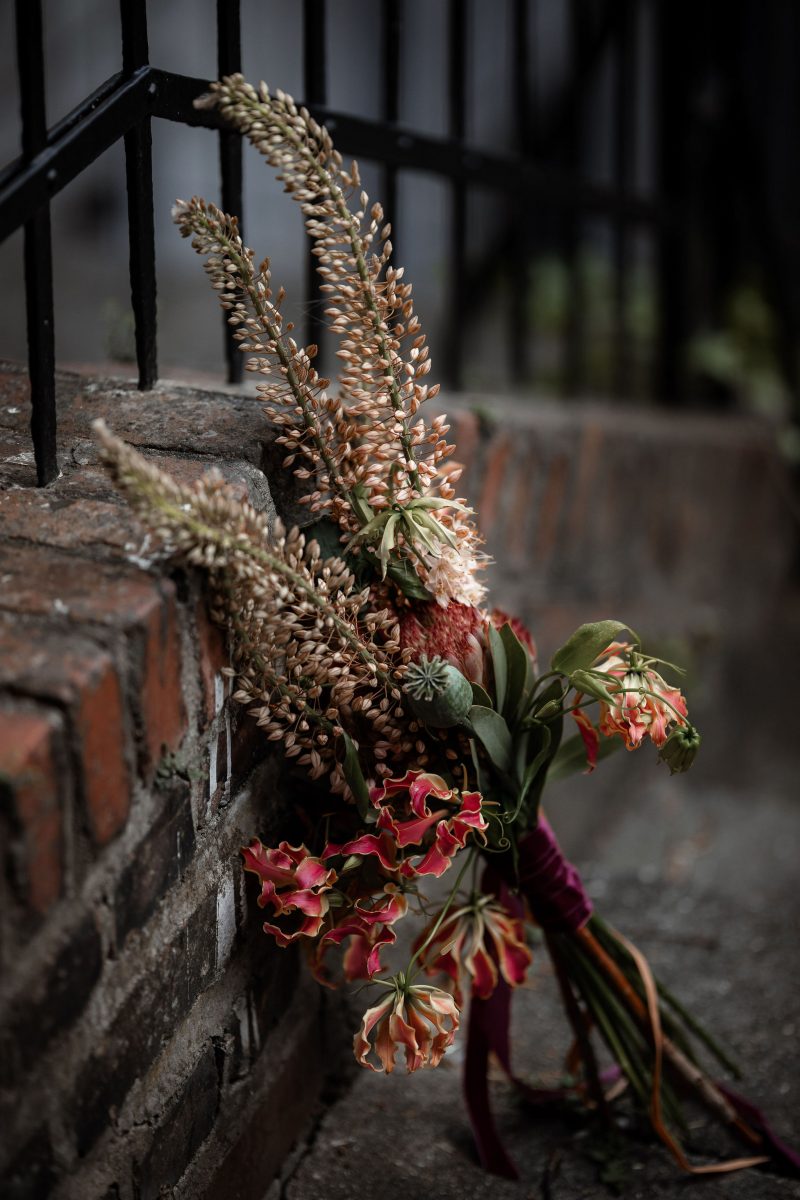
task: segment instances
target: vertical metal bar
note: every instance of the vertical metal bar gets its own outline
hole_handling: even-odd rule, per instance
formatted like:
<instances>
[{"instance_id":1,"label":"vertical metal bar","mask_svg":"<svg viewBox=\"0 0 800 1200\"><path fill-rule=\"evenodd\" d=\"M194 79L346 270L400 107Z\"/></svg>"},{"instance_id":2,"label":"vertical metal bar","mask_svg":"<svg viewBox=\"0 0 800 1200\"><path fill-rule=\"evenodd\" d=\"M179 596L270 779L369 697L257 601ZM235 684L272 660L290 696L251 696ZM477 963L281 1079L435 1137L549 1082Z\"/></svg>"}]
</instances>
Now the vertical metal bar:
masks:
<instances>
[{"instance_id":1,"label":"vertical metal bar","mask_svg":"<svg viewBox=\"0 0 800 1200\"><path fill-rule=\"evenodd\" d=\"M326 39L326 0L304 0L304 23L303 27L304 49L304 87L306 103L311 106L325 106L327 90L325 47ZM306 268L306 342L318 345L321 354L315 364L318 370L323 370L322 336L324 323L321 311L322 299L316 258L309 250Z\"/></svg>"},{"instance_id":2,"label":"vertical metal bar","mask_svg":"<svg viewBox=\"0 0 800 1200\"><path fill-rule=\"evenodd\" d=\"M657 186L660 194L668 200L668 219L661 228L658 249L659 345L654 359L656 395L662 403L673 405L685 402L686 375L684 355L689 324L688 303L688 214L686 183L686 115L687 93L690 81L686 63L685 20L690 18L687 4L674 2L666 5L654 5L652 31L656 60L658 99L657 104L656 129L659 154Z\"/></svg>"},{"instance_id":3,"label":"vertical metal bar","mask_svg":"<svg viewBox=\"0 0 800 1200\"><path fill-rule=\"evenodd\" d=\"M24 258L29 372L31 391L31 430L39 486L44 486L57 477L55 374L51 237L49 204L43 204L27 221L24 228ZM41 0L16 0L17 57L20 85L22 129L22 154L29 161L45 146L47 137Z\"/></svg>"},{"instance_id":4,"label":"vertical metal bar","mask_svg":"<svg viewBox=\"0 0 800 1200\"><path fill-rule=\"evenodd\" d=\"M157 379L155 242L154 233L151 130L149 117L145 117L124 135L128 205L129 245L129 262L132 306L135 320L135 337L139 389L144 390L153 387ZM149 63L147 28L146 0L121 0L122 53L123 73L129 76Z\"/></svg>"},{"instance_id":5,"label":"vertical metal bar","mask_svg":"<svg viewBox=\"0 0 800 1200\"><path fill-rule=\"evenodd\" d=\"M533 334L529 301L529 277L532 242L532 199L529 195L519 194L512 202L512 225L509 259L510 277L508 327L510 343L509 350L512 380L519 385L529 377L531 372L530 346ZM516 148L521 157L528 159L532 156L533 138L532 103L528 69L529 17L529 0L513 0L512 91L512 102L516 136Z\"/></svg>"},{"instance_id":6,"label":"vertical metal bar","mask_svg":"<svg viewBox=\"0 0 800 1200\"><path fill-rule=\"evenodd\" d=\"M459 389L463 382L463 326L462 315L465 310L464 297L466 286L467 197L465 183L456 179L451 186L450 289L447 306L447 324L444 337L444 374L451 388ZM448 89L449 134L452 140L463 143L466 131L466 93L468 0L449 0L448 13L448 46L449 50Z\"/></svg>"},{"instance_id":7,"label":"vertical metal bar","mask_svg":"<svg viewBox=\"0 0 800 1200\"><path fill-rule=\"evenodd\" d=\"M243 176L242 137L237 132L222 130L219 135L219 149L221 184L221 204L224 212L238 217L240 233L243 237ZM241 25L240 0L217 0L217 29L218 73L220 77L241 72ZM239 349L226 315L224 322L224 340L228 383L240 383L243 377L243 356Z\"/></svg>"},{"instance_id":8,"label":"vertical metal bar","mask_svg":"<svg viewBox=\"0 0 800 1200\"><path fill-rule=\"evenodd\" d=\"M626 306L627 296L628 230L622 203L634 176L631 159L632 143L632 119L637 110L635 100L636 56L636 33L635 12L632 0L619 0L619 32L616 49L614 111L615 134L614 153L614 180L619 204L614 223L613 258L614 292L613 335L614 390L617 399L630 394L632 364L627 333Z\"/></svg>"},{"instance_id":9,"label":"vertical metal bar","mask_svg":"<svg viewBox=\"0 0 800 1200\"><path fill-rule=\"evenodd\" d=\"M569 280L564 342L563 386L566 394L570 396L577 394L583 385L585 332L583 282L580 255L581 214L579 209L571 206L563 221L563 249ZM581 69L583 29L582 18L586 11L579 0L569 0L569 34L570 48L569 86L572 97L567 135L565 139L565 165L572 178L573 191L577 192L582 168L581 153L582 114L581 95L582 84Z\"/></svg>"},{"instance_id":10,"label":"vertical metal bar","mask_svg":"<svg viewBox=\"0 0 800 1200\"><path fill-rule=\"evenodd\" d=\"M384 0L382 33L383 83L383 117L388 124L396 124L399 116L400 68L400 34L402 15L402 0ZM397 203L397 169L386 163L383 172L383 205L386 216L392 226L393 261L398 264L399 218Z\"/></svg>"}]
</instances>

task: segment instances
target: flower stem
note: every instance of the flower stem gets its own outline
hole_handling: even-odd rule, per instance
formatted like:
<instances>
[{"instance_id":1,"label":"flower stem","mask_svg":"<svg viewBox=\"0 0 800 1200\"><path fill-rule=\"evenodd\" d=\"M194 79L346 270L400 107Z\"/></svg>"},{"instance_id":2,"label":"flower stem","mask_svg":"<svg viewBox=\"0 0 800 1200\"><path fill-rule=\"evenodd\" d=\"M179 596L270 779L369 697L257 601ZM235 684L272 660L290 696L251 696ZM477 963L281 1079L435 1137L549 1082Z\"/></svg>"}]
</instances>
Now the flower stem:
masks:
<instances>
[{"instance_id":1,"label":"flower stem","mask_svg":"<svg viewBox=\"0 0 800 1200\"><path fill-rule=\"evenodd\" d=\"M432 928L424 940L411 957L406 972L406 978L411 979L412 968L417 959L422 955L434 939L440 928L455 899L466 872L476 855L474 848L470 848L466 856L466 860L461 868L454 885L439 915ZM414 974L418 974L420 967Z\"/></svg>"}]
</instances>

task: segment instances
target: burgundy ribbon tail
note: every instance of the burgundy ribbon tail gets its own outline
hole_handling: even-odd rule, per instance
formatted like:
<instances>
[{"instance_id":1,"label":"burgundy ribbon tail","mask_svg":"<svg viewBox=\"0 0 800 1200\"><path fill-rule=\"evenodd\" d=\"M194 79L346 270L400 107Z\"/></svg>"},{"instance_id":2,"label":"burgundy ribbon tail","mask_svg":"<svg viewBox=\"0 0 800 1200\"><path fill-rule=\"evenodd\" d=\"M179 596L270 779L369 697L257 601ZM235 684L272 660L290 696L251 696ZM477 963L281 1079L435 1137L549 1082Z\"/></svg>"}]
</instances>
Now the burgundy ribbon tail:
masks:
<instances>
[{"instance_id":1,"label":"burgundy ribbon tail","mask_svg":"<svg viewBox=\"0 0 800 1200\"><path fill-rule=\"evenodd\" d=\"M464 1073L464 1092L474 1138L481 1162L487 1172L517 1180L518 1173L499 1136L491 1109L488 1077L489 1055L494 1054L505 1072L529 1103L544 1104L564 1097L564 1089L534 1089L515 1077L511 1066L509 1037L510 1032L511 988L500 975L492 996L484 1000L473 996L470 1004ZM537 827L520 840L518 861L519 885L537 922L545 929L554 931L575 930L581 927L591 914L592 906L582 886L577 870L565 859L546 819L541 816ZM484 892L496 895L512 916L523 917L523 904L509 889L494 867L487 867L482 882Z\"/></svg>"},{"instance_id":2,"label":"burgundy ribbon tail","mask_svg":"<svg viewBox=\"0 0 800 1200\"><path fill-rule=\"evenodd\" d=\"M490 1052L495 1053L506 1070L509 1071L509 1029L511 989L501 977L492 995L486 1000L473 996L470 1005L463 1081L466 1104L475 1142L482 1165L490 1173L510 1179L518 1179L518 1173L499 1136L491 1109L488 1074Z\"/></svg>"},{"instance_id":3,"label":"burgundy ribbon tail","mask_svg":"<svg viewBox=\"0 0 800 1200\"><path fill-rule=\"evenodd\" d=\"M495 894L512 915L523 916L523 904L508 888L515 885L524 897L535 921L548 933L575 933L585 925L594 910L576 868L565 859L549 823L541 815L537 827L523 836L518 845L517 877L502 876L493 863L484 873L482 884L485 893ZM527 1101L538 1105L564 1097L564 1089L534 1090L515 1077L511 1068L509 1039L510 1027L511 989L501 976L493 994L486 1000L472 997L468 1025L464 1082L466 1101L480 1160L487 1171L515 1180L519 1176L500 1139L491 1110L488 1077L489 1055L494 1054L500 1065ZM723 1083L716 1084L738 1114L762 1139L774 1169L792 1177L800 1178L800 1155L774 1134L763 1113L755 1105Z\"/></svg>"},{"instance_id":4,"label":"burgundy ribbon tail","mask_svg":"<svg viewBox=\"0 0 800 1200\"><path fill-rule=\"evenodd\" d=\"M769 1125L763 1112L754 1105L749 1100L732 1089L727 1084L717 1081L716 1085L741 1118L763 1139L765 1152L771 1155L771 1165L780 1172L794 1178L800 1178L800 1155L777 1136Z\"/></svg>"}]
</instances>

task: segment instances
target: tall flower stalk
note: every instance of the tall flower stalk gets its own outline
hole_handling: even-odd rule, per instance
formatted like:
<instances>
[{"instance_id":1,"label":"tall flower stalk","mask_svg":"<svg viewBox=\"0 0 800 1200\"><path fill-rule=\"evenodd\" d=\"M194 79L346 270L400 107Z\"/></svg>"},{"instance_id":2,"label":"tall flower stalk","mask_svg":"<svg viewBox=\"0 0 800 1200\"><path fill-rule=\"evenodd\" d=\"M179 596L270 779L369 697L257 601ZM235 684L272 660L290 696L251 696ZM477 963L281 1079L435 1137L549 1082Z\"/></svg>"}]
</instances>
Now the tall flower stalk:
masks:
<instances>
[{"instance_id":1,"label":"tall flower stalk","mask_svg":"<svg viewBox=\"0 0 800 1200\"><path fill-rule=\"evenodd\" d=\"M304 813L308 844L267 847L255 837L243 851L246 870L259 878L265 932L281 946L301 944L320 983L336 986L331 951L340 950L343 978L384 989L353 1039L356 1058L363 1066L390 1072L402 1050L409 1071L436 1066L455 1040L465 983L471 994L465 1073L467 1102L482 1162L497 1174L516 1175L490 1115L487 1066L490 1050L511 1076L508 1021L511 991L523 983L531 958L525 924L541 927L575 1039L567 1091L612 1118L592 1039L599 1035L656 1133L685 1170L707 1174L791 1157L751 1106L712 1080L700 1062L704 1052L731 1066L714 1041L654 977L641 953L602 921L542 812L542 795L551 779L594 769L614 745L633 751L649 743L673 772L688 770L701 744L682 695L625 624L608 619L579 627L540 674L535 643L520 621L482 607L484 561L472 511L455 494L445 416L426 421L419 409L438 389L428 386L429 356L403 272L391 265L390 226L362 188L356 163L346 168L327 131L289 97L233 75L212 85L200 105L215 108L265 156L305 215L342 367L335 389L315 369L316 346L299 347L282 313L283 290L273 291L269 265L243 244L236 220L199 198L175 204L174 220L199 254L252 372L290 469L304 486L311 524L304 530L273 527L214 472L190 487L178 484L98 422L103 458L121 491L164 547L206 574L212 615L229 632L236 701L247 706L267 737L344 801ZM749 1144L749 1158L694 1167L679 1144L682 1093L698 1099ZM388 972L398 924L410 911L424 914L427 924L402 971ZM452 871L454 882L438 911L425 899L426 880ZM415 981L421 972L443 974L448 990Z\"/></svg>"}]
</instances>

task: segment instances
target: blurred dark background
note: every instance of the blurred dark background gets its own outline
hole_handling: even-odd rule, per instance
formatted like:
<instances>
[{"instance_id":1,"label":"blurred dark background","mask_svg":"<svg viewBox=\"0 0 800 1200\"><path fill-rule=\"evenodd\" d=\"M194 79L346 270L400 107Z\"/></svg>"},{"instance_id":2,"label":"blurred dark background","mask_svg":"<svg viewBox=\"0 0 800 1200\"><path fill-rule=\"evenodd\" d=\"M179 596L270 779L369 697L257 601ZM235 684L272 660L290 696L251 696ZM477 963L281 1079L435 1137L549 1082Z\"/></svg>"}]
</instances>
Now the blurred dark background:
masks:
<instances>
[{"instance_id":1,"label":"blurred dark background","mask_svg":"<svg viewBox=\"0 0 800 1200\"><path fill-rule=\"evenodd\" d=\"M361 118L358 135L372 156L358 155L368 192L385 202L393 226L397 260L407 268L433 349L434 377L463 390L532 392L756 411L775 422L786 453L795 455L798 382L800 145L799 6L792 0L664 0L382 0L240 0L173 0L149 5L149 57L153 66L203 80L217 75L217 21L241 19L241 69L345 119L334 133L342 151L351 152L346 117ZM135 353L128 273L128 229L123 142L119 139L52 197L55 352L58 363L130 363ZM217 135L168 120L152 120L159 368L163 375L224 371L220 322L192 255L171 226L169 212L175 196L220 199ZM55 126L122 65L120 8L108 0L43 0L46 125ZM248 147L244 156L243 214L246 237L259 255L269 253L297 320L313 324L319 305L309 274L301 219ZM26 357L21 228L1 244L0 357ZM15 53L15 5L4 0L0 8L1 162L13 164L20 152L19 85Z\"/></svg>"}]
</instances>

